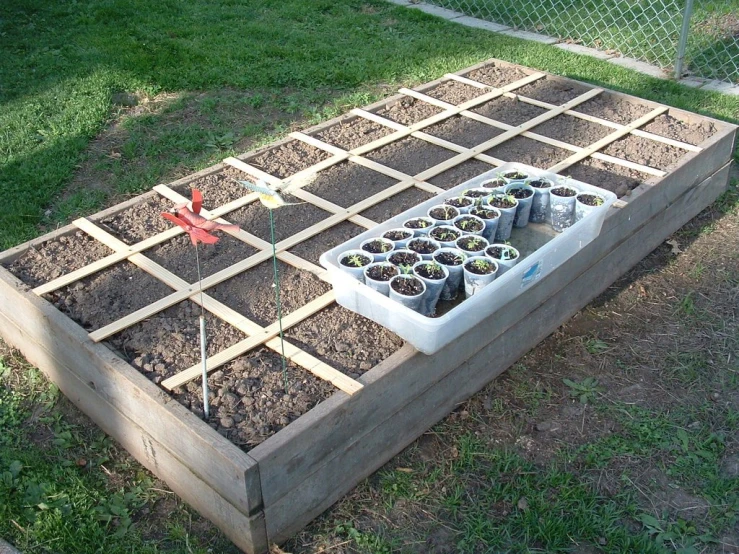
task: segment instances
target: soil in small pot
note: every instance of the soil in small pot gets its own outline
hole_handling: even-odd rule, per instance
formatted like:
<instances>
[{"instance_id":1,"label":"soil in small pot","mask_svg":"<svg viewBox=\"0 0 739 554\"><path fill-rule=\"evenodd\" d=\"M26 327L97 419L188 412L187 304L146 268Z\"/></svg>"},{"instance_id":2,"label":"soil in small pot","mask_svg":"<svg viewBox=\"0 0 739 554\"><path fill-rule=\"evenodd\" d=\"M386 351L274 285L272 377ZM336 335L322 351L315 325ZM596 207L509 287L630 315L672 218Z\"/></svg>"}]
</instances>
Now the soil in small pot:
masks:
<instances>
[{"instance_id":1,"label":"soil in small pot","mask_svg":"<svg viewBox=\"0 0 739 554\"><path fill-rule=\"evenodd\" d=\"M382 237L394 241L398 241L402 240L407 239L413 236L413 233L410 231L394 230L385 232Z\"/></svg>"},{"instance_id":2,"label":"soil in small pot","mask_svg":"<svg viewBox=\"0 0 739 554\"><path fill-rule=\"evenodd\" d=\"M457 246L464 251L473 253L476 252L480 252L485 248L485 244L480 237L476 236L466 236L457 241Z\"/></svg>"},{"instance_id":3,"label":"soil in small pot","mask_svg":"<svg viewBox=\"0 0 739 554\"><path fill-rule=\"evenodd\" d=\"M496 195L490 198L489 203L492 206L501 209L513 208L518 204L507 196L509 195ZM511 196L516 197L511 194Z\"/></svg>"},{"instance_id":4,"label":"soil in small pot","mask_svg":"<svg viewBox=\"0 0 739 554\"><path fill-rule=\"evenodd\" d=\"M451 252L447 251L443 251L435 255L434 259L440 263L447 266L458 266L462 264L464 260L461 255Z\"/></svg>"},{"instance_id":5,"label":"soil in small pot","mask_svg":"<svg viewBox=\"0 0 739 554\"><path fill-rule=\"evenodd\" d=\"M444 271L441 266L433 262L417 265L414 271L422 277L429 279L436 280L443 279L445 275Z\"/></svg>"},{"instance_id":6,"label":"soil in small pot","mask_svg":"<svg viewBox=\"0 0 739 554\"><path fill-rule=\"evenodd\" d=\"M430 242L416 239L409 242L407 247L411 250L420 254L431 254L438 249L436 245Z\"/></svg>"},{"instance_id":7,"label":"soil in small pot","mask_svg":"<svg viewBox=\"0 0 739 554\"><path fill-rule=\"evenodd\" d=\"M455 197L449 198L444 201L445 204L458 208L463 208L471 206L475 201L470 197L461 196L463 197Z\"/></svg>"},{"instance_id":8,"label":"soil in small pot","mask_svg":"<svg viewBox=\"0 0 739 554\"><path fill-rule=\"evenodd\" d=\"M495 211L486 209L481 207L475 207L470 211L470 215L471 214L486 220L495 219L499 217L499 213Z\"/></svg>"},{"instance_id":9,"label":"soil in small pot","mask_svg":"<svg viewBox=\"0 0 739 554\"><path fill-rule=\"evenodd\" d=\"M397 266L393 265L377 265L367 269L366 274L368 277L376 281L388 281L394 276L399 274L399 270Z\"/></svg>"},{"instance_id":10,"label":"soil in small pot","mask_svg":"<svg viewBox=\"0 0 739 554\"><path fill-rule=\"evenodd\" d=\"M504 179L515 180L523 180L528 178L529 177L527 173L520 172L520 171L515 170L513 171L507 172L503 174Z\"/></svg>"},{"instance_id":11,"label":"soil in small pot","mask_svg":"<svg viewBox=\"0 0 739 554\"><path fill-rule=\"evenodd\" d=\"M586 205L595 207L599 206L603 204L603 199L599 196L594 195L590 194L580 194L578 197L578 201Z\"/></svg>"},{"instance_id":12,"label":"soil in small pot","mask_svg":"<svg viewBox=\"0 0 739 554\"><path fill-rule=\"evenodd\" d=\"M495 178L483 182L481 186L485 188L498 188L506 186L508 184L506 180L501 178Z\"/></svg>"},{"instance_id":13,"label":"soil in small pot","mask_svg":"<svg viewBox=\"0 0 739 554\"><path fill-rule=\"evenodd\" d=\"M385 253L392 250L392 245L380 240L373 240L373 241L366 243L362 246L362 249L373 254L378 254Z\"/></svg>"},{"instance_id":14,"label":"soil in small pot","mask_svg":"<svg viewBox=\"0 0 739 554\"><path fill-rule=\"evenodd\" d=\"M498 246L489 246L486 250L491 256L497 259L504 259L508 260L515 259L519 256L518 255L515 250L510 249L506 247Z\"/></svg>"},{"instance_id":15,"label":"soil in small pot","mask_svg":"<svg viewBox=\"0 0 739 554\"><path fill-rule=\"evenodd\" d=\"M464 231L469 232L476 232L480 231L484 228L484 224L477 220L472 218L462 217L455 221L455 226Z\"/></svg>"},{"instance_id":16,"label":"soil in small pot","mask_svg":"<svg viewBox=\"0 0 739 554\"><path fill-rule=\"evenodd\" d=\"M577 195L577 192L575 190L565 187L556 187L550 190L551 194L562 197L572 197Z\"/></svg>"},{"instance_id":17,"label":"soil in small pot","mask_svg":"<svg viewBox=\"0 0 739 554\"><path fill-rule=\"evenodd\" d=\"M339 261L340 264L346 267L359 268L367 265L371 263L372 261L369 256L365 256L358 254L354 254L354 255L342 257Z\"/></svg>"},{"instance_id":18,"label":"soil in small pot","mask_svg":"<svg viewBox=\"0 0 739 554\"><path fill-rule=\"evenodd\" d=\"M392 282L391 286L395 292L405 296L416 296L424 291L422 282L418 279L413 277L406 279L398 279Z\"/></svg>"},{"instance_id":19,"label":"soil in small pot","mask_svg":"<svg viewBox=\"0 0 739 554\"><path fill-rule=\"evenodd\" d=\"M544 189L549 188L552 186L552 182L547 180L537 179L532 179L534 180L530 180L527 184L528 184L534 188L540 189Z\"/></svg>"},{"instance_id":20,"label":"soil in small pot","mask_svg":"<svg viewBox=\"0 0 739 554\"><path fill-rule=\"evenodd\" d=\"M450 209L446 209L442 207L438 207L433 209L429 212L429 216L437 220L444 221L449 221L460 214L454 210Z\"/></svg>"},{"instance_id":21,"label":"soil in small pot","mask_svg":"<svg viewBox=\"0 0 739 554\"><path fill-rule=\"evenodd\" d=\"M489 191L473 189L468 189L463 192L463 195L469 198L473 198L474 199L487 197L492 193Z\"/></svg>"},{"instance_id":22,"label":"soil in small pot","mask_svg":"<svg viewBox=\"0 0 739 554\"><path fill-rule=\"evenodd\" d=\"M418 218L414 218L409 220L405 222L405 226L411 229L423 229L434 226L432 222L425 219Z\"/></svg>"},{"instance_id":23,"label":"soil in small pot","mask_svg":"<svg viewBox=\"0 0 739 554\"><path fill-rule=\"evenodd\" d=\"M429 234L430 237L440 242L450 242L455 240L461 236L461 231L457 231L449 228L435 227Z\"/></svg>"},{"instance_id":24,"label":"soil in small pot","mask_svg":"<svg viewBox=\"0 0 739 554\"><path fill-rule=\"evenodd\" d=\"M487 263L482 260L474 260L465 264L465 269L470 272L479 275L487 275L495 272L496 268L495 263Z\"/></svg>"},{"instance_id":25,"label":"soil in small pot","mask_svg":"<svg viewBox=\"0 0 739 554\"><path fill-rule=\"evenodd\" d=\"M531 190L524 188L511 188L507 193L517 199L524 199L528 198L534 194Z\"/></svg>"},{"instance_id":26,"label":"soil in small pot","mask_svg":"<svg viewBox=\"0 0 739 554\"><path fill-rule=\"evenodd\" d=\"M411 266L419 261L420 261L420 255L410 252L395 252L388 257L388 261L393 264L400 267L407 266Z\"/></svg>"}]
</instances>

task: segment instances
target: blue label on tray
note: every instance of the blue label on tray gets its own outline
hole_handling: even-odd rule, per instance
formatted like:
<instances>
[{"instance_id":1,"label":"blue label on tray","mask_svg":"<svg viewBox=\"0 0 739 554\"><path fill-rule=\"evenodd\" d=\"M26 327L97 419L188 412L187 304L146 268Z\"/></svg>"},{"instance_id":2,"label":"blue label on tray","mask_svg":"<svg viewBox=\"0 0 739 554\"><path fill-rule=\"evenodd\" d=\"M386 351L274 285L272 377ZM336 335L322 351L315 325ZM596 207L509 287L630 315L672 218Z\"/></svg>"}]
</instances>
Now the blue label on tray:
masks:
<instances>
[{"instance_id":1,"label":"blue label on tray","mask_svg":"<svg viewBox=\"0 0 739 554\"><path fill-rule=\"evenodd\" d=\"M522 276L521 289L527 286L541 277L542 269L542 264L540 260L533 265L526 269Z\"/></svg>"}]
</instances>

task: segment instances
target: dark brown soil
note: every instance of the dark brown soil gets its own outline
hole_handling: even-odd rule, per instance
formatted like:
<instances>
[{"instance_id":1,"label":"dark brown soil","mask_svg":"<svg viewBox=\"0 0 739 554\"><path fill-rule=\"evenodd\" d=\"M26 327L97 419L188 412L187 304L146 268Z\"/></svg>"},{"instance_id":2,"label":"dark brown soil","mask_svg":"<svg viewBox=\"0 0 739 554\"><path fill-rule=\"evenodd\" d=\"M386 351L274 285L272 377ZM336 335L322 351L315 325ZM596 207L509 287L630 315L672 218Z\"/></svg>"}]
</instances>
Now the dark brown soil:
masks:
<instances>
[{"instance_id":1,"label":"dark brown soil","mask_svg":"<svg viewBox=\"0 0 739 554\"><path fill-rule=\"evenodd\" d=\"M376 111L377 114L390 120L405 125L411 125L444 111L440 108L413 98L404 98L391 106L382 108Z\"/></svg>"},{"instance_id":2,"label":"dark brown soil","mask_svg":"<svg viewBox=\"0 0 739 554\"><path fill-rule=\"evenodd\" d=\"M471 217L462 217L455 221L454 225L460 229L467 232L476 232L481 230L485 226L480 221Z\"/></svg>"},{"instance_id":3,"label":"dark brown soil","mask_svg":"<svg viewBox=\"0 0 739 554\"><path fill-rule=\"evenodd\" d=\"M462 196L460 197L455 197L449 198L445 200L445 204L453 206L457 208L463 208L471 206L475 201L470 197Z\"/></svg>"},{"instance_id":4,"label":"dark brown soil","mask_svg":"<svg viewBox=\"0 0 739 554\"><path fill-rule=\"evenodd\" d=\"M563 80L553 76L547 76L532 83L515 90L515 94L555 105L559 105L564 104L589 91L592 88L584 84Z\"/></svg>"},{"instance_id":5,"label":"dark brown soil","mask_svg":"<svg viewBox=\"0 0 739 554\"><path fill-rule=\"evenodd\" d=\"M439 241L448 242L455 240L461 235L461 231L453 228L438 226L430 231L429 236L435 240Z\"/></svg>"},{"instance_id":6,"label":"dark brown soil","mask_svg":"<svg viewBox=\"0 0 739 554\"><path fill-rule=\"evenodd\" d=\"M488 92L484 89L451 80L442 83L431 89L425 91L425 94L432 97L455 105L459 105Z\"/></svg>"},{"instance_id":7,"label":"dark brown soil","mask_svg":"<svg viewBox=\"0 0 739 554\"><path fill-rule=\"evenodd\" d=\"M546 144L524 137L519 136L503 143L485 152L486 154L502 160L521 163L542 169L546 169L553 166L571 155L571 152L563 149Z\"/></svg>"},{"instance_id":8,"label":"dark brown soil","mask_svg":"<svg viewBox=\"0 0 739 554\"><path fill-rule=\"evenodd\" d=\"M499 97L473 109L471 111L498 121L514 126L518 126L546 112L546 110L519 100L506 97Z\"/></svg>"},{"instance_id":9,"label":"dark brown soil","mask_svg":"<svg viewBox=\"0 0 739 554\"><path fill-rule=\"evenodd\" d=\"M420 280L414 277L409 277L405 279L398 279L392 282L390 286L398 293L405 296L416 296L423 291L423 286Z\"/></svg>"},{"instance_id":10,"label":"dark brown soil","mask_svg":"<svg viewBox=\"0 0 739 554\"><path fill-rule=\"evenodd\" d=\"M455 217L459 215L459 211L451 207L448 208L438 207L429 211L429 216L437 220L442 221L451 221Z\"/></svg>"},{"instance_id":11,"label":"dark brown soil","mask_svg":"<svg viewBox=\"0 0 739 554\"><path fill-rule=\"evenodd\" d=\"M557 196L566 197L571 197L577 194L573 189L564 187L556 187L549 192Z\"/></svg>"},{"instance_id":12,"label":"dark brown soil","mask_svg":"<svg viewBox=\"0 0 739 554\"><path fill-rule=\"evenodd\" d=\"M591 206L597 206L601 204L603 200L600 196L589 194L582 194L578 196L578 201L586 205Z\"/></svg>"},{"instance_id":13,"label":"dark brown soil","mask_svg":"<svg viewBox=\"0 0 739 554\"><path fill-rule=\"evenodd\" d=\"M283 179L292 175L330 157L330 153L297 140L293 140L259 154L254 157L246 159L249 164L276 177Z\"/></svg>"},{"instance_id":14,"label":"dark brown soil","mask_svg":"<svg viewBox=\"0 0 739 554\"><path fill-rule=\"evenodd\" d=\"M459 247L466 252L476 253L484 250L485 245L483 241L482 237L474 236L465 236L457 242Z\"/></svg>"},{"instance_id":15,"label":"dark brown soil","mask_svg":"<svg viewBox=\"0 0 739 554\"><path fill-rule=\"evenodd\" d=\"M377 265L373 266L366 270L366 276L376 281L388 281L394 276L400 274L397 266L390 264L384 265Z\"/></svg>"},{"instance_id":16,"label":"dark brown soil","mask_svg":"<svg viewBox=\"0 0 739 554\"><path fill-rule=\"evenodd\" d=\"M473 159L464 162L449 170L443 172L429 179L428 182L446 190L454 187L481 174L489 171L495 169L495 166L482 161Z\"/></svg>"},{"instance_id":17,"label":"dark brown soil","mask_svg":"<svg viewBox=\"0 0 739 554\"><path fill-rule=\"evenodd\" d=\"M587 147L615 131L615 129L568 115L560 115L548 121L533 128L531 132L580 147Z\"/></svg>"},{"instance_id":18,"label":"dark brown soil","mask_svg":"<svg viewBox=\"0 0 739 554\"><path fill-rule=\"evenodd\" d=\"M504 253L508 253L506 259L514 259L518 257L515 251L506 247L500 246L495 246L491 245L484 251L489 255L494 258L499 259L503 259Z\"/></svg>"},{"instance_id":19,"label":"dark brown soil","mask_svg":"<svg viewBox=\"0 0 739 554\"><path fill-rule=\"evenodd\" d=\"M407 137L368 153L365 157L402 172L409 176L413 176L426 170L454 156L457 153L413 137Z\"/></svg>"},{"instance_id":20,"label":"dark brown soil","mask_svg":"<svg viewBox=\"0 0 739 554\"><path fill-rule=\"evenodd\" d=\"M339 263L344 266L349 267L356 267L356 268L365 266L371 263L372 259L368 256L365 256L358 254L350 256L346 256L340 259L339 258Z\"/></svg>"},{"instance_id":21,"label":"dark brown soil","mask_svg":"<svg viewBox=\"0 0 739 554\"><path fill-rule=\"evenodd\" d=\"M410 231L396 230L392 230L384 233L382 236L387 239L395 241L404 240L410 238L414 234Z\"/></svg>"},{"instance_id":22,"label":"dark brown soil","mask_svg":"<svg viewBox=\"0 0 739 554\"><path fill-rule=\"evenodd\" d=\"M494 195L490 197L489 203L491 206L502 209L511 208L515 207L518 203L509 199L507 194L503 195ZM515 198L517 196L511 195Z\"/></svg>"},{"instance_id":23,"label":"dark brown soil","mask_svg":"<svg viewBox=\"0 0 739 554\"><path fill-rule=\"evenodd\" d=\"M388 257L388 261L393 264L399 266L411 266L421 260L421 256L413 252L395 252Z\"/></svg>"},{"instance_id":24,"label":"dark brown soil","mask_svg":"<svg viewBox=\"0 0 739 554\"><path fill-rule=\"evenodd\" d=\"M641 164L655 169L668 170L678 162L686 153L686 151L676 147L647 139L631 135L627 136L617 140L600 150L605 154Z\"/></svg>"},{"instance_id":25,"label":"dark brown soil","mask_svg":"<svg viewBox=\"0 0 739 554\"><path fill-rule=\"evenodd\" d=\"M652 109L649 106L632 102L623 97L605 92L577 106L575 110L582 113L593 116L624 125L628 125L646 114Z\"/></svg>"},{"instance_id":26,"label":"dark brown soil","mask_svg":"<svg viewBox=\"0 0 739 554\"><path fill-rule=\"evenodd\" d=\"M424 132L437 137L467 148L472 148L489 140L502 133L502 130L487 124L462 116L452 116L446 120L428 127L424 129Z\"/></svg>"},{"instance_id":27,"label":"dark brown soil","mask_svg":"<svg viewBox=\"0 0 739 554\"><path fill-rule=\"evenodd\" d=\"M371 220L378 222L385 221L407 210L432 197L433 195L414 187L411 187L396 195L389 199L385 200L362 212L361 215Z\"/></svg>"},{"instance_id":28,"label":"dark brown soil","mask_svg":"<svg viewBox=\"0 0 739 554\"><path fill-rule=\"evenodd\" d=\"M491 63L483 67L471 71L464 76L468 78L486 84L490 86L499 88L524 78L529 74L518 68L507 67L500 64Z\"/></svg>"},{"instance_id":29,"label":"dark brown soil","mask_svg":"<svg viewBox=\"0 0 739 554\"><path fill-rule=\"evenodd\" d=\"M422 237L418 237L408 242L407 248L411 250L420 254L431 254L438 249L438 246L428 239Z\"/></svg>"},{"instance_id":30,"label":"dark brown soil","mask_svg":"<svg viewBox=\"0 0 739 554\"><path fill-rule=\"evenodd\" d=\"M349 207L396 184L397 181L385 175L351 162L342 162L319 173L316 178L310 185L306 186L305 190L342 207Z\"/></svg>"},{"instance_id":31,"label":"dark brown soil","mask_svg":"<svg viewBox=\"0 0 739 554\"><path fill-rule=\"evenodd\" d=\"M446 251L442 251L434 254L434 259L438 262L444 265L451 266L457 266L462 264L463 260L461 256L452 252Z\"/></svg>"},{"instance_id":32,"label":"dark brown soil","mask_svg":"<svg viewBox=\"0 0 739 554\"><path fill-rule=\"evenodd\" d=\"M499 217L499 213L495 211L483 208L475 207L470 212L470 214L481 218L485 220L497 219Z\"/></svg>"},{"instance_id":33,"label":"dark brown soil","mask_svg":"<svg viewBox=\"0 0 739 554\"><path fill-rule=\"evenodd\" d=\"M510 195L518 199L524 199L528 198L534 194L531 190L524 188L512 188L508 191Z\"/></svg>"},{"instance_id":34,"label":"dark brown soil","mask_svg":"<svg viewBox=\"0 0 739 554\"><path fill-rule=\"evenodd\" d=\"M615 193L619 197L626 196L632 190L642 183L647 182L652 176L627 167L602 161L594 158L588 158L564 170L564 174L582 182L591 183Z\"/></svg>"},{"instance_id":35,"label":"dark brown soil","mask_svg":"<svg viewBox=\"0 0 739 554\"><path fill-rule=\"evenodd\" d=\"M440 266L438 266L433 262L428 262L423 264L419 264L414 270L418 275L425 278L435 280L442 279L444 276L444 272Z\"/></svg>"},{"instance_id":36,"label":"dark brown soil","mask_svg":"<svg viewBox=\"0 0 739 554\"><path fill-rule=\"evenodd\" d=\"M375 240L370 242L363 245L362 249L373 254L378 254L387 252L393 249L393 245L383 241L379 240Z\"/></svg>"},{"instance_id":37,"label":"dark brown soil","mask_svg":"<svg viewBox=\"0 0 739 554\"><path fill-rule=\"evenodd\" d=\"M714 134L716 130L714 123L707 121L692 124L678 119L668 114L662 114L640 129L651 133L682 142L694 145L698 145Z\"/></svg>"},{"instance_id":38,"label":"dark brown soil","mask_svg":"<svg viewBox=\"0 0 739 554\"><path fill-rule=\"evenodd\" d=\"M476 274L480 275L484 275L492 273L496 270L496 267L492 261L488 263L483 260L474 260L465 262L465 269L470 272Z\"/></svg>"},{"instance_id":39,"label":"dark brown soil","mask_svg":"<svg viewBox=\"0 0 739 554\"><path fill-rule=\"evenodd\" d=\"M354 117L342 121L338 124L330 127L315 134L315 137L334 146L348 150L359 147L379 139L393 132L390 128L370 121L364 118L358 117Z\"/></svg>"},{"instance_id":40,"label":"dark brown soil","mask_svg":"<svg viewBox=\"0 0 739 554\"><path fill-rule=\"evenodd\" d=\"M404 225L408 228L413 229L421 229L429 227L433 225L428 219L420 218L413 218L406 221Z\"/></svg>"}]
</instances>

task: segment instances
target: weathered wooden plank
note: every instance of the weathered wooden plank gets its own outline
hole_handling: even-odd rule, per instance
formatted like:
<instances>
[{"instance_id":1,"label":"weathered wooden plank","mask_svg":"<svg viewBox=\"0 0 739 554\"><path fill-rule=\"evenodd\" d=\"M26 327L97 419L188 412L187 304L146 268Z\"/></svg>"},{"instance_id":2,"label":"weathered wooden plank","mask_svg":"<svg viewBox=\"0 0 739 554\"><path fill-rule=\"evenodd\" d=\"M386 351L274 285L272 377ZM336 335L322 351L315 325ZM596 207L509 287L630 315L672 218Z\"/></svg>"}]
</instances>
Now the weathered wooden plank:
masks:
<instances>
[{"instance_id":1,"label":"weathered wooden plank","mask_svg":"<svg viewBox=\"0 0 739 554\"><path fill-rule=\"evenodd\" d=\"M21 351L29 362L40 368L55 382L66 367L71 371L93 391L126 417L136 422L219 494L245 514L252 515L261 509L262 503L257 462L217 433L107 348L91 341L85 331L46 301L36 296L4 269L0 267L0 305L13 306L13 310L4 311L6 324L0 330L10 343Z\"/></svg>"},{"instance_id":2,"label":"weathered wooden plank","mask_svg":"<svg viewBox=\"0 0 739 554\"><path fill-rule=\"evenodd\" d=\"M535 309L528 317L522 319L432 386L395 412L381 411L388 417L376 427L340 450L334 458L275 504L265 506L268 535L272 541L281 542L295 533L359 482L400 451L431 425L441 419L456 406L498 375L606 288L675 231L726 190L728 171L727 167L700 185L687 191L672 205L650 220L578 277ZM510 340L510 336L527 337L526 341ZM335 470L336 466L345 468L339 475ZM300 505L299 514L293 507Z\"/></svg>"},{"instance_id":3,"label":"weathered wooden plank","mask_svg":"<svg viewBox=\"0 0 739 554\"><path fill-rule=\"evenodd\" d=\"M398 361L392 358L359 378L365 385L365 393L349 402L336 395L293 424L266 443L255 448L251 453L262 465L266 505L298 485L293 480L295 468L300 468L300 477L312 468L323 463L325 455L335 446L332 441L345 441L354 430L348 419L370 417L377 406L363 403L368 397L382 398L384 406L391 409L417 394L420 386L441 376L474 352L475 345L465 343L464 337L433 356L433 362L419 354L419 359L426 359L427 367L419 366L418 371L398 371L391 380L387 375ZM668 179L657 187L644 186L640 202L631 203L620 210L612 210L598 239L559 270L558 274L571 279L624 237L652 217L691 186L696 181ZM526 314L526 307L536 306L567 283L549 278L533 286L525 295L523 311L519 300L516 313ZM505 309L500 309L496 320L485 328L486 340L491 339L514 323ZM709 147L704 152L706 166L720 167L728 158L727 154L721 157L721 150ZM305 431L305 436L312 436L312 444L304 444L298 436ZM324 435L321 429L332 429L332 436ZM273 473L273 467L283 468L279 473ZM303 428L320 427L309 432ZM727 142L731 143L731 137L725 137Z\"/></svg>"},{"instance_id":4,"label":"weathered wooden plank","mask_svg":"<svg viewBox=\"0 0 739 554\"><path fill-rule=\"evenodd\" d=\"M202 515L220 527L229 538L246 553L261 554L268 548L264 514L260 511L248 517L227 501L215 490L190 470L187 461L182 461L136 423L122 414L67 367L57 360L51 378L64 394L144 466L161 479L180 497ZM23 331L0 313L0 327L5 336L15 336L15 340L22 340Z\"/></svg>"}]
</instances>

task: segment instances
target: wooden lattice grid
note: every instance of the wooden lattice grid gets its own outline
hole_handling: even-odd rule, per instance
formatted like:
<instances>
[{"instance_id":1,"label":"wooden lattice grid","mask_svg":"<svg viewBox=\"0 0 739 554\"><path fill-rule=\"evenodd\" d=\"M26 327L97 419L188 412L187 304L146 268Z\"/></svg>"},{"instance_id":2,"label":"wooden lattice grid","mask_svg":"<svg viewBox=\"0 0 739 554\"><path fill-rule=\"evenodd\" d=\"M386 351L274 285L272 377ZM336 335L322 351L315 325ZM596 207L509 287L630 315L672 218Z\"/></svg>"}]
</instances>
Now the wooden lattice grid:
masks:
<instances>
[{"instance_id":1,"label":"wooden lattice grid","mask_svg":"<svg viewBox=\"0 0 739 554\"><path fill-rule=\"evenodd\" d=\"M532 73L503 87L497 88L461 75L447 74L440 81L414 89L400 88L401 95L441 108L441 112L410 125L401 124L364 109L352 109L348 118L359 117L391 129L389 134L352 150L345 150L302 132L290 132L290 137L326 152L329 157L282 180L249 164L247 155L225 159L224 163L243 172L250 178L261 179L277 189L346 161L362 166L394 179L397 183L346 208L339 206L304 189L290 191L294 196L330 214L327 218L276 244L277 257L281 261L328 281L326 270L288 251L292 247L346 220L370 230L377 223L359 213L410 188L436 194L444 190L428 180L474 158L496 167L507 162L484 153L492 148L516 137L523 137L568 151L570 155L546 170L557 174L588 157L636 170L655 177L665 177L665 171L604 154L598 151L629 134L693 152L700 152L699 147L638 129L669 109L659 106L626 126L577 111L577 106L601 94L603 90L595 87L559 106L517 94L516 90L547 76L543 73ZM33 289L39 296L59 289L122 261L127 260L175 290L163 298L120 319L89 333L91 340L99 342L188 298L248 337L208 358L207 369L213 371L237 357L261 345L281 353L278 321L263 327L207 294L207 289L272 258L272 244L244 230L229 234L257 249L256 253L202 280L201 285L187 282L145 256L143 251L176 237L184 231L177 226L132 245L127 245L85 217L74 221L75 226L112 250L113 254ZM452 157L415 175L407 174L365 157L368 153L410 136L455 153ZM532 128L563 114L614 129L608 135L586 147L577 146L532 132ZM503 131L492 138L470 149L424 132L425 128L456 116L467 118ZM285 340L285 355L294 363L349 394L358 392L364 385ZM517 126L510 125L471 111L476 107L503 96L544 109L544 113ZM456 106L430 96L422 91L446 81L453 81L487 91ZM286 330L334 303L333 293L329 291L282 318L282 327ZM245 192L243 197L211 210L202 209L201 216L227 224L224 216L257 200L257 194ZM200 376L201 366L197 365L181 371L160 384L170 391ZM186 203L187 199L165 184L153 188L160 195L176 204ZM615 207L626 205L621 199Z\"/></svg>"}]
</instances>

